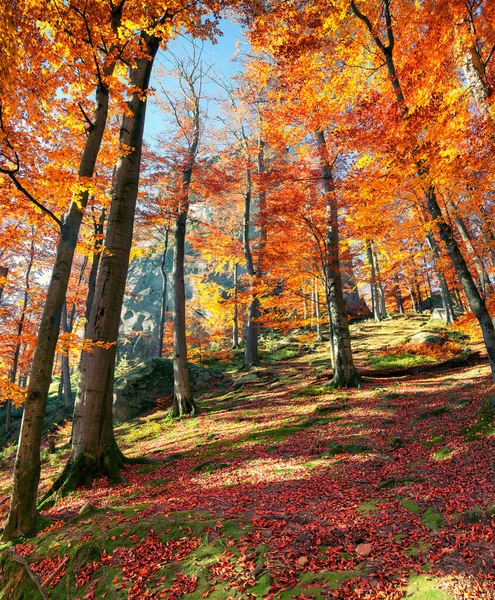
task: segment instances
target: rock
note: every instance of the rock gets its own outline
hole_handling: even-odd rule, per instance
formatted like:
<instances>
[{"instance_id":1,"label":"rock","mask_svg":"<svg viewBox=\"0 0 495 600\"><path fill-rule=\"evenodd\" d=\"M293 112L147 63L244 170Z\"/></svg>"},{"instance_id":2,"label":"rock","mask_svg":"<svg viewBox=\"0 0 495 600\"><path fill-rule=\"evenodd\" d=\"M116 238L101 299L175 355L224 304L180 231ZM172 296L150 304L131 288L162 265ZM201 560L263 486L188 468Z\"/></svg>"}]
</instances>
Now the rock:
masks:
<instances>
[{"instance_id":1,"label":"rock","mask_svg":"<svg viewBox=\"0 0 495 600\"><path fill-rule=\"evenodd\" d=\"M355 550L357 554L363 557L364 557L368 556L371 552L372 551L372 547L370 543L360 543L362 544L358 544Z\"/></svg>"},{"instance_id":2,"label":"rock","mask_svg":"<svg viewBox=\"0 0 495 600\"><path fill-rule=\"evenodd\" d=\"M303 556L301 556L297 561L298 566L303 568L304 567L309 563L309 559L307 557Z\"/></svg>"},{"instance_id":3,"label":"rock","mask_svg":"<svg viewBox=\"0 0 495 600\"><path fill-rule=\"evenodd\" d=\"M241 377L234 382L234 388L240 387L241 386L247 383L253 382L259 380L258 374L254 373L249 373Z\"/></svg>"},{"instance_id":4,"label":"rock","mask_svg":"<svg viewBox=\"0 0 495 600\"><path fill-rule=\"evenodd\" d=\"M114 422L119 423L133 418L151 410L155 407L156 399L173 395L173 360L164 358L151 358L132 369L115 381L114 388ZM201 366L189 363L189 368L192 386L197 386L211 378L209 371Z\"/></svg>"},{"instance_id":5,"label":"rock","mask_svg":"<svg viewBox=\"0 0 495 600\"><path fill-rule=\"evenodd\" d=\"M410 343L416 345L424 344L431 345L443 345L447 340L446 336L442 334L438 334L426 331L421 331L410 337Z\"/></svg>"}]
</instances>

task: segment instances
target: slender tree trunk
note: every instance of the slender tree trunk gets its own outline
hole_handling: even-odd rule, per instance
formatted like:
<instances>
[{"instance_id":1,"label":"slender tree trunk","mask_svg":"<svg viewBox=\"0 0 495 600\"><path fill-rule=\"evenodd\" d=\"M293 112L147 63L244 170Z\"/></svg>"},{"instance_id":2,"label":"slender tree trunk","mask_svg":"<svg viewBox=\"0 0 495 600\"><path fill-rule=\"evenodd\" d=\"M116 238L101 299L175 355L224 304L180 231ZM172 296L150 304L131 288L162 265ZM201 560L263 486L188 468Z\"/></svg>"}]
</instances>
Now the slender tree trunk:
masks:
<instances>
[{"instance_id":1,"label":"slender tree trunk","mask_svg":"<svg viewBox=\"0 0 495 600\"><path fill-rule=\"evenodd\" d=\"M494 290L482 260L476 251L473 245L473 240L465 222L459 215L453 218L461 238L464 243L467 250L471 256L479 281L479 290L482 296L485 297L493 295ZM457 209L451 201L448 206L450 211L454 211Z\"/></svg>"},{"instance_id":2,"label":"slender tree trunk","mask_svg":"<svg viewBox=\"0 0 495 600\"><path fill-rule=\"evenodd\" d=\"M234 269L233 274L234 274L233 293L234 303L233 318L232 341L232 348L236 350L239 346L239 342L238 303L238 266L237 261L234 265Z\"/></svg>"},{"instance_id":3,"label":"slender tree trunk","mask_svg":"<svg viewBox=\"0 0 495 600\"><path fill-rule=\"evenodd\" d=\"M68 352L67 348L67 354L63 353L61 358L62 364L62 377L61 377L63 386L64 406L65 410L71 410L73 406L72 391L70 377L70 366ZM68 333L72 331L72 322L70 325L67 316L67 306L64 302L62 316L62 329L64 333Z\"/></svg>"},{"instance_id":4,"label":"slender tree trunk","mask_svg":"<svg viewBox=\"0 0 495 600\"><path fill-rule=\"evenodd\" d=\"M40 472L40 444L47 399L60 327L62 308L65 298L75 249L84 212L89 196L89 188L83 188L72 201L69 211L62 225L53 268L44 306L31 368L31 373L25 403L14 470L9 516L3 534L3 539L8 540L31 533L37 513L36 501ZM108 105L108 89L100 82L96 91L96 108L91 128L89 130L78 173L79 178L84 181L92 177L107 121ZM111 76L116 63L112 62L104 68L104 76ZM114 26L118 27L121 15L117 10L112 19Z\"/></svg>"},{"instance_id":5,"label":"slender tree trunk","mask_svg":"<svg viewBox=\"0 0 495 600\"><path fill-rule=\"evenodd\" d=\"M251 301L248 309L246 333L245 358L245 366L249 368L258 364L258 339L259 335L258 322L258 300L253 291ZM251 279L251 286L254 285L255 270L252 256L250 235L251 217L252 185L251 175L249 167L246 174L246 189L244 211L243 242L247 269L248 274Z\"/></svg>"},{"instance_id":6,"label":"slender tree trunk","mask_svg":"<svg viewBox=\"0 0 495 600\"><path fill-rule=\"evenodd\" d=\"M71 454L66 467L47 497L59 490L63 493L91 480L97 474L105 474L114 482L122 480L119 468L123 466L124 458L117 446L113 433L113 382L118 333L133 233L134 216L139 182L143 134L147 102L142 90L147 90L154 58L159 47L159 39L142 32L141 37L147 56L139 58L130 70L130 88L132 92L128 105L128 112L123 116L120 134L120 146L123 150L117 163L107 228L105 250L101 258L94 298L85 334L93 343L92 351L83 351L80 366L80 382L74 410Z\"/></svg>"},{"instance_id":7,"label":"slender tree trunk","mask_svg":"<svg viewBox=\"0 0 495 600\"><path fill-rule=\"evenodd\" d=\"M164 337L166 321L167 291L167 284L166 261L168 248L169 232L168 226L165 231L165 235L164 248L160 265L160 271L162 278L162 291L160 315L159 334L159 346L158 357L164 357Z\"/></svg>"},{"instance_id":8,"label":"slender tree trunk","mask_svg":"<svg viewBox=\"0 0 495 600\"><path fill-rule=\"evenodd\" d=\"M377 283L377 288L379 293L380 307L380 314L382 319L388 318L386 307L385 295L384 288L382 283L377 255L372 248L372 255L374 262L374 266L376 275Z\"/></svg>"},{"instance_id":9,"label":"slender tree trunk","mask_svg":"<svg viewBox=\"0 0 495 600\"><path fill-rule=\"evenodd\" d=\"M439 280L442 302L446 317L445 319L447 324L449 324L453 322L455 318L452 302L448 285L440 265L440 256L438 246L433 235L430 231L426 237L430 248L432 252L434 265L438 280Z\"/></svg>"},{"instance_id":10,"label":"slender tree trunk","mask_svg":"<svg viewBox=\"0 0 495 600\"><path fill-rule=\"evenodd\" d=\"M372 300L372 310L375 322L379 322L381 319L376 278L375 267L373 257L373 253L372 246L370 240L366 244L368 262L370 271L370 284Z\"/></svg>"},{"instance_id":11,"label":"slender tree trunk","mask_svg":"<svg viewBox=\"0 0 495 600\"><path fill-rule=\"evenodd\" d=\"M30 277L32 268L34 261L34 231L30 251L30 256L26 272L23 298L23 302L21 307L21 311L17 327L16 338L16 344L11 368L9 376L9 382L12 384L16 384L18 367L22 343L21 340L25 322L30 290ZM8 434L12 425L11 421L12 405L12 401L9 397L7 401L6 410L6 433Z\"/></svg>"},{"instance_id":12,"label":"slender tree trunk","mask_svg":"<svg viewBox=\"0 0 495 600\"><path fill-rule=\"evenodd\" d=\"M0 266L0 301L1 301L5 284L6 279L8 275L9 269L6 267Z\"/></svg>"},{"instance_id":13,"label":"slender tree trunk","mask_svg":"<svg viewBox=\"0 0 495 600\"><path fill-rule=\"evenodd\" d=\"M316 319L316 324L317 342L323 342L323 337L321 319L320 294L319 296L319 283L317 279L315 281L315 297Z\"/></svg>"},{"instance_id":14,"label":"slender tree trunk","mask_svg":"<svg viewBox=\"0 0 495 600\"><path fill-rule=\"evenodd\" d=\"M397 311L403 314L404 312L404 306L402 296L400 289L400 285L398 276L395 273L394 278L394 295L396 302Z\"/></svg>"},{"instance_id":15,"label":"slender tree trunk","mask_svg":"<svg viewBox=\"0 0 495 600\"><path fill-rule=\"evenodd\" d=\"M94 220L94 232L95 238L90 271L88 282L88 287L85 306L85 313L86 323L88 322L95 292L96 283L101 256L101 249L104 241L101 238L104 232L104 227L106 215L106 210L103 208L98 221Z\"/></svg>"},{"instance_id":16,"label":"slender tree trunk","mask_svg":"<svg viewBox=\"0 0 495 600\"><path fill-rule=\"evenodd\" d=\"M321 173L326 206L326 283L327 305L331 326L331 335L330 342L333 349L333 377L330 385L336 387L353 387L359 385L359 378L353 362L348 318L345 306L339 256L338 212L331 167L328 160L325 136L323 130L317 130L315 135L321 168Z\"/></svg>"},{"instance_id":17,"label":"slender tree trunk","mask_svg":"<svg viewBox=\"0 0 495 600\"><path fill-rule=\"evenodd\" d=\"M174 358L174 397L172 411L172 416L177 417L184 415L194 415L196 409L194 404L187 360L185 283L184 278L184 256L188 201L183 202L183 208L176 221L173 276L174 288L173 328ZM187 184L183 179L183 189L188 189L191 173L190 169Z\"/></svg>"}]
</instances>

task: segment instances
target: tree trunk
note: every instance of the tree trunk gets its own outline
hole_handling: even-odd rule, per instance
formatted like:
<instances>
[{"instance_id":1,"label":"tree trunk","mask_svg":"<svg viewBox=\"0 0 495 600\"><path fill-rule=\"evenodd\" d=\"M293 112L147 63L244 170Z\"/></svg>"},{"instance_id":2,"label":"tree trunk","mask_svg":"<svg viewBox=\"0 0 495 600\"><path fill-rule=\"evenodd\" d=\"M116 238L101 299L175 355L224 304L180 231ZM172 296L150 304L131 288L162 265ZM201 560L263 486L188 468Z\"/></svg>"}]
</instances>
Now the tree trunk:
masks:
<instances>
[{"instance_id":1,"label":"tree trunk","mask_svg":"<svg viewBox=\"0 0 495 600\"><path fill-rule=\"evenodd\" d=\"M400 289L399 279L396 273L394 276L394 295L396 302L397 311L403 314L404 312L404 306L402 296Z\"/></svg>"},{"instance_id":2,"label":"tree trunk","mask_svg":"<svg viewBox=\"0 0 495 600\"><path fill-rule=\"evenodd\" d=\"M8 275L9 269L6 267L0 266L0 301L1 301L5 284L6 279Z\"/></svg>"},{"instance_id":3,"label":"tree trunk","mask_svg":"<svg viewBox=\"0 0 495 600\"><path fill-rule=\"evenodd\" d=\"M68 352L68 348L66 353L62 354L61 360L62 360L62 379L64 402L64 408L67 410L71 410L73 406L72 391L70 377L70 366ZM67 316L67 309L66 304L64 302L62 316L62 329L64 333L68 333L72 331L72 322L70 325Z\"/></svg>"},{"instance_id":4,"label":"tree trunk","mask_svg":"<svg viewBox=\"0 0 495 600\"><path fill-rule=\"evenodd\" d=\"M102 236L104 231L104 226L106 215L106 210L103 208L98 221L94 220L94 229L95 239L92 257L91 266L88 282L88 287L85 306L85 313L86 323L88 322L95 292L98 270L101 257L101 248L103 244Z\"/></svg>"},{"instance_id":5,"label":"tree trunk","mask_svg":"<svg viewBox=\"0 0 495 600\"><path fill-rule=\"evenodd\" d=\"M130 87L132 94L128 104L128 112L123 116L120 134L120 146L123 150L118 160L114 175L114 184L107 227L105 248L99 269L94 298L85 334L93 343L91 351L83 351L80 364L80 382L74 410L71 453L68 464L48 495L59 490L63 493L83 483L87 483L98 474L107 475L112 482L123 480L120 471L124 458L117 446L113 433L113 382L118 333L133 233L134 218L140 171L142 143L147 102L142 90L148 89L154 58L159 47L159 39L142 32L141 37L147 56L138 59L134 68L130 68Z\"/></svg>"},{"instance_id":6,"label":"tree trunk","mask_svg":"<svg viewBox=\"0 0 495 600\"><path fill-rule=\"evenodd\" d=\"M482 296L485 297L493 295L494 290L482 260L478 255L473 245L473 239L464 221L459 215L453 218L461 238L471 256L478 278L480 286L479 290ZM451 201L448 206L451 211L457 210Z\"/></svg>"},{"instance_id":7,"label":"tree trunk","mask_svg":"<svg viewBox=\"0 0 495 600\"><path fill-rule=\"evenodd\" d=\"M194 415L196 409L194 404L187 360L185 287L184 276L185 241L188 201L186 200L185 205L176 220L173 276L174 288L173 329L174 357L174 397L172 411L172 416L177 417L184 415ZM191 170L188 170L188 181L183 180L183 188L187 191L191 176Z\"/></svg>"},{"instance_id":8,"label":"tree trunk","mask_svg":"<svg viewBox=\"0 0 495 600\"><path fill-rule=\"evenodd\" d=\"M232 341L232 348L236 350L239 346L239 326L238 319L239 321L238 312L238 266L237 261L234 265L234 273L233 293L234 303L233 318Z\"/></svg>"},{"instance_id":9,"label":"tree trunk","mask_svg":"<svg viewBox=\"0 0 495 600\"><path fill-rule=\"evenodd\" d=\"M333 377L331 383L332 387L351 387L359 385L359 378L353 362L348 319L345 306L339 256L338 212L331 167L327 155L325 136L323 130L317 130L315 136L320 161L323 189L325 194L326 216L326 286L327 306L331 328L330 342L333 349Z\"/></svg>"},{"instance_id":10,"label":"tree trunk","mask_svg":"<svg viewBox=\"0 0 495 600\"><path fill-rule=\"evenodd\" d=\"M258 362L258 301L255 295L253 293L248 311L246 333L245 339L246 343L245 348L245 366L249 368L259 363ZM253 262L250 239L252 187L252 183L250 170L248 169L246 175L246 185L247 187L245 197L244 215L243 238L244 251L246 262L247 272L251 279L251 286L254 285L255 270Z\"/></svg>"},{"instance_id":11,"label":"tree trunk","mask_svg":"<svg viewBox=\"0 0 495 600\"><path fill-rule=\"evenodd\" d=\"M372 255L374 262L374 266L376 275L377 283L377 288L379 293L380 309L380 315L382 319L388 318L386 307L385 294L383 285L381 279L379 266L378 259L376 252L375 253L372 246Z\"/></svg>"},{"instance_id":12,"label":"tree trunk","mask_svg":"<svg viewBox=\"0 0 495 600\"><path fill-rule=\"evenodd\" d=\"M452 302L447 282L440 266L440 256L438 247L433 235L430 231L426 237L430 248L432 252L434 265L438 280L439 280L442 302L446 317L446 323L448 324L452 323L455 319Z\"/></svg>"},{"instance_id":13,"label":"tree trunk","mask_svg":"<svg viewBox=\"0 0 495 600\"><path fill-rule=\"evenodd\" d=\"M376 279L375 267L373 257L373 252L371 242L367 241L366 245L367 255L370 272L370 283L372 302L372 310L375 322L379 322L381 319Z\"/></svg>"},{"instance_id":14,"label":"tree trunk","mask_svg":"<svg viewBox=\"0 0 495 600\"><path fill-rule=\"evenodd\" d=\"M317 278L315 281L315 297L316 319L316 326L317 342L323 342L323 337L321 319L320 294L319 296L319 282Z\"/></svg>"},{"instance_id":15,"label":"tree trunk","mask_svg":"<svg viewBox=\"0 0 495 600\"><path fill-rule=\"evenodd\" d=\"M168 248L169 232L168 226L165 231L165 235L164 248L160 265L160 271L162 278L162 291L160 315L159 332L159 340L158 357L164 357L164 337L166 321L167 291L167 284L166 261Z\"/></svg>"},{"instance_id":16,"label":"tree trunk","mask_svg":"<svg viewBox=\"0 0 495 600\"><path fill-rule=\"evenodd\" d=\"M59 333L62 309L70 276L71 267L84 211L89 197L89 189L85 188L78 192L72 202L67 215L62 225L53 268L40 323L25 403L14 470L12 491L9 515L2 539L9 540L31 532L37 514L36 501L40 472L40 444L47 397L51 380L53 365ZM96 91L96 107L92 127L88 130L86 142L77 175L83 181L92 177L107 121L108 103L108 89L100 84ZM104 75L109 76L113 73L115 62L110 62L104 70ZM116 28L120 20L120 14L115 13Z\"/></svg>"}]
</instances>

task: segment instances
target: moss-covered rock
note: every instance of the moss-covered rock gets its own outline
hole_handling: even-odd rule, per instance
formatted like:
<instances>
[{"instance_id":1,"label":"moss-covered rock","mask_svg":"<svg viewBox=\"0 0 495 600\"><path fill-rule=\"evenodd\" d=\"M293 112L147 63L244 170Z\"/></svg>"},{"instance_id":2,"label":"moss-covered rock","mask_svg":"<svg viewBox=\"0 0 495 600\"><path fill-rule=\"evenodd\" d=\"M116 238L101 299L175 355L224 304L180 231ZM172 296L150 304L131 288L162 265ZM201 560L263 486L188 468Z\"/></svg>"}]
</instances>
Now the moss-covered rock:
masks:
<instances>
[{"instance_id":1,"label":"moss-covered rock","mask_svg":"<svg viewBox=\"0 0 495 600\"><path fill-rule=\"evenodd\" d=\"M163 398L169 396L172 400L173 388L173 360L164 358L151 358L132 369L127 373L116 380L114 386L114 422L119 423L133 418L151 410L155 407L157 398ZM198 365L188 363L192 386L197 386L204 382L209 380L211 376L208 370Z\"/></svg>"}]
</instances>

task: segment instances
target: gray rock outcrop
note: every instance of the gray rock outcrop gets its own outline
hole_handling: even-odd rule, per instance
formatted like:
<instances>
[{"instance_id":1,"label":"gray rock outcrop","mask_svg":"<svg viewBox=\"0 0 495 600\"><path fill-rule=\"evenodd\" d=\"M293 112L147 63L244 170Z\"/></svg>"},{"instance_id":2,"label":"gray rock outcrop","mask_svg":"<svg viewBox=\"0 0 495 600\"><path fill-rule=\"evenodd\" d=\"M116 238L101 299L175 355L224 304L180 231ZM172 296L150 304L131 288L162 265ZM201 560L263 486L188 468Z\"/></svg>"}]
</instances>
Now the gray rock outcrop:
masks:
<instances>
[{"instance_id":1,"label":"gray rock outcrop","mask_svg":"<svg viewBox=\"0 0 495 600\"><path fill-rule=\"evenodd\" d=\"M153 409L158 398L170 397L171 405L173 390L173 360L165 358L151 358L132 369L115 381L114 386L114 401L113 405L114 423L120 423L136 417ZM208 370L198 365L189 363L189 368L192 386L196 387L209 380L211 376Z\"/></svg>"}]
</instances>

